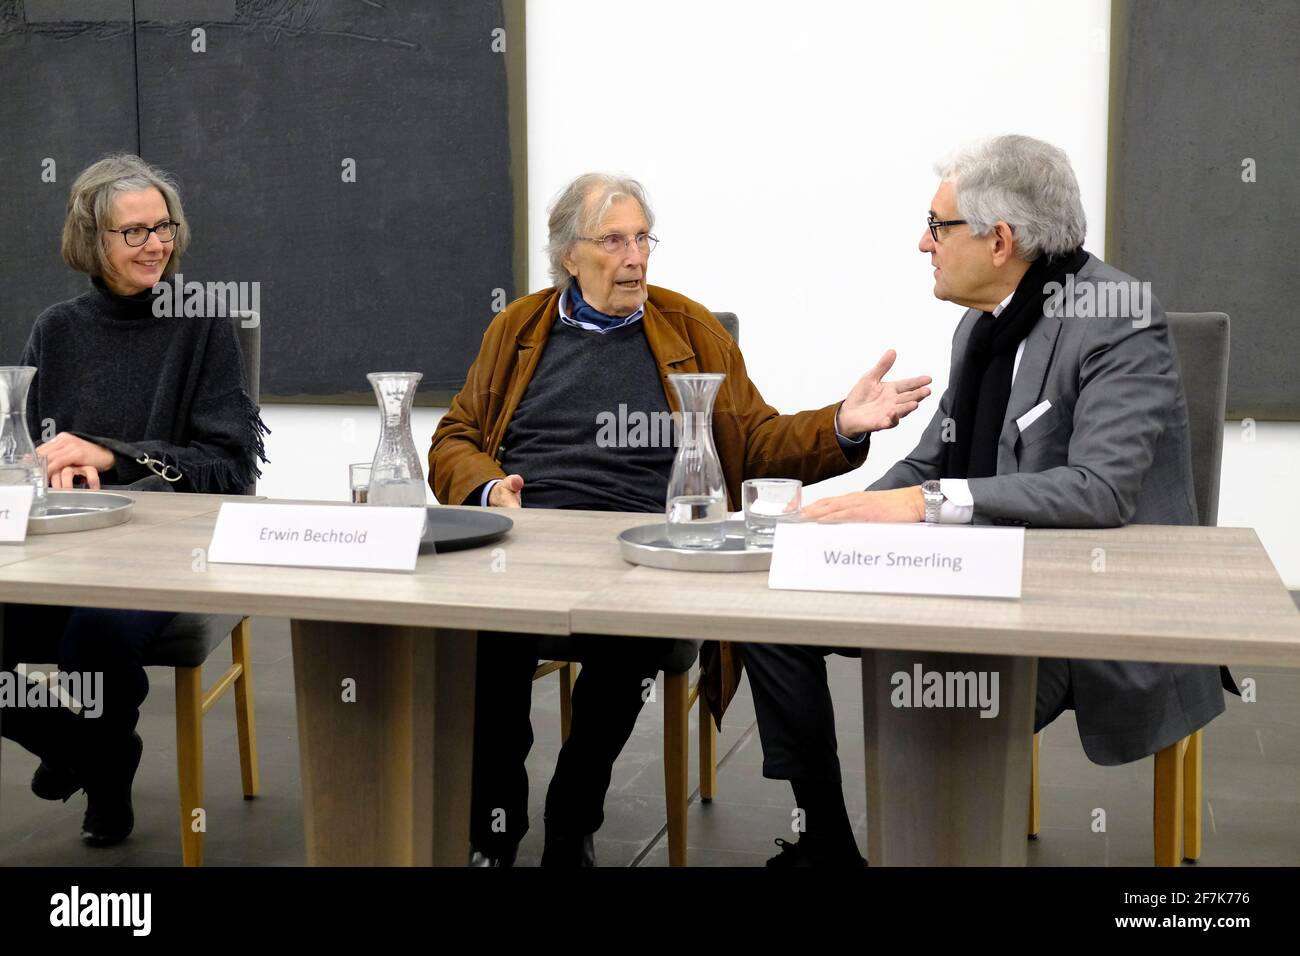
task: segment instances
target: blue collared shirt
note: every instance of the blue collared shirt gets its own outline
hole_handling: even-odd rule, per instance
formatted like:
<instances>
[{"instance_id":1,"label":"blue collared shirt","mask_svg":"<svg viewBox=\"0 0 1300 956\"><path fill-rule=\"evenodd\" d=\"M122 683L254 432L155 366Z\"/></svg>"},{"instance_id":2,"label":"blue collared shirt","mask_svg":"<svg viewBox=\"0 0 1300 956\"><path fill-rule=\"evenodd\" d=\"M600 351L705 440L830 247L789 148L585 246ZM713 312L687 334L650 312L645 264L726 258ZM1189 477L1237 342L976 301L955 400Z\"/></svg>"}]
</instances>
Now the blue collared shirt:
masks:
<instances>
[{"instance_id":1,"label":"blue collared shirt","mask_svg":"<svg viewBox=\"0 0 1300 956\"><path fill-rule=\"evenodd\" d=\"M603 334L609 331L625 327L641 319L644 314L644 305L628 316L624 318L616 324L608 327L602 327L572 318L568 313L566 306L568 296L567 292L560 296L559 307L559 319L569 325L587 331Z\"/></svg>"}]
</instances>

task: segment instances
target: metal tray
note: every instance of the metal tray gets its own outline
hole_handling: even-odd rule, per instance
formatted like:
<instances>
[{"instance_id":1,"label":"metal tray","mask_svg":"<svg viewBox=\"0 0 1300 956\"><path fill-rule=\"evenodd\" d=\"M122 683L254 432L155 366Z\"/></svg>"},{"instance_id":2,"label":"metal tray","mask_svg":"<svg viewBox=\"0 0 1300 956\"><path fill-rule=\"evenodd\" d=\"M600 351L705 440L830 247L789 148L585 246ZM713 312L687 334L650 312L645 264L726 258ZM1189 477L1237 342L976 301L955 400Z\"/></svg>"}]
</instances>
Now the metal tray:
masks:
<instances>
[{"instance_id":1,"label":"metal tray","mask_svg":"<svg viewBox=\"0 0 1300 956\"><path fill-rule=\"evenodd\" d=\"M124 523L130 520L135 500L126 495L97 491L71 491L49 490L46 496L46 514L38 516L30 516L28 520L27 535L36 535L83 531L107 527Z\"/></svg>"},{"instance_id":2,"label":"metal tray","mask_svg":"<svg viewBox=\"0 0 1300 956\"><path fill-rule=\"evenodd\" d=\"M773 550L747 546L744 522L739 520L726 521L726 538L724 546L718 549L683 549L672 546L667 539L666 521L629 528L618 536L622 557L630 563L672 570L716 572L740 572L769 570Z\"/></svg>"}]
</instances>

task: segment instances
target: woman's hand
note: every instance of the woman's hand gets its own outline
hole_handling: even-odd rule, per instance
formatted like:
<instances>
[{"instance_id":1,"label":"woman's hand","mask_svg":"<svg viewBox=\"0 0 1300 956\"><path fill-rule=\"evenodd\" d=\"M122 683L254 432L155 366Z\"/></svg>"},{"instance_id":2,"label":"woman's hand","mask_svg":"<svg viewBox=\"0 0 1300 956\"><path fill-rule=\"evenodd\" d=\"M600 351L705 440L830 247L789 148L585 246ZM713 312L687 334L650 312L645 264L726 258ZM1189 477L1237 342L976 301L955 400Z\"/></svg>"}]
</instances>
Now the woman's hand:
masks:
<instances>
[{"instance_id":1,"label":"woman's hand","mask_svg":"<svg viewBox=\"0 0 1300 956\"><path fill-rule=\"evenodd\" d=\"M47 457L47 471L51 487L71 487L71 484L61 485L55 483L56 476L61 477L64 470L70 468L90 469L96 472L93 487L99 487L98 472L111 470L115 465L115 456L110 450L65 432L60 432L52 440L37 447L36 453Z\"/></svg>"},{"instance_id":2,"label":"woman's hand","mask_svg":"<svg viewBox=\"0 0 1300 956\"><path fill-rule=\"evenodd\" d=\"M83 479L85 488L95 490L100 489L100 482L98 470L92 466L67 466L56 472L52 471L49 474L49 482L51 487L55 489L71 489L77 486L76 481L78 477Z\"/></svg>"}]
</instances>

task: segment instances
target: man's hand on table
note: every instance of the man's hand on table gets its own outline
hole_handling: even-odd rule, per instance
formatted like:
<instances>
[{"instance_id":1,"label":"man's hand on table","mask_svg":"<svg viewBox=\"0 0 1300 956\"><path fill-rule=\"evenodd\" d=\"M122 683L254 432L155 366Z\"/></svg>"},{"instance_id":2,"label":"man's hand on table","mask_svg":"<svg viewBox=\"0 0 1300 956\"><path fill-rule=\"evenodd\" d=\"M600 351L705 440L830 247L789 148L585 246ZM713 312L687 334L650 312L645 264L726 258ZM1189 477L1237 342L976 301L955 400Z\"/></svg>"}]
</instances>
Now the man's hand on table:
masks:
<instances>
[{"instance_id":1,"label":"man's hand on table","mask_svg":"<svg viewBox=\"0 0 1300 956\"><path fill-rule=\"evenodd\" d=\"M925 519L924 500L920 485L906 488L882 491L864 491L820 500L802 509L802 517L807 520L815 520L823 523L840 522L921 522Z\"/></svg>"},{"instance_id":2,"label":"man's hand on table","mask_svg":"<svg viewBox=\"0 0 1300 956\"><path fill-rule=\"evenodd\" d=\"M524 486L524 478L516 473L498 481L491 489L489 496L489 505L495 507L521 508L521 493Z\"/></svg>"}]
</instances>

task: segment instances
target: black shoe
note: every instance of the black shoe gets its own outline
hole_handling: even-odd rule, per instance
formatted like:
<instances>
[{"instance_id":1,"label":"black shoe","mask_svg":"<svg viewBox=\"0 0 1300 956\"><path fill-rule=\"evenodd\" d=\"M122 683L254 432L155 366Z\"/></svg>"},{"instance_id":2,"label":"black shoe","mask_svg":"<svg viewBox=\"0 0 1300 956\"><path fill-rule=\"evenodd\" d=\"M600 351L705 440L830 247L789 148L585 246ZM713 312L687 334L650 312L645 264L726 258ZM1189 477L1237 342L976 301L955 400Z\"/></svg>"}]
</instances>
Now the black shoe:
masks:
<instances>
[{"instance_id":1,"label":"black shoe","mask_svg":"<svg viewBox=\"0 0 1300 956\"><path fill-rule=\"evenodd\" d=\"M81 838L86 845L99 848L113 846L125 840L133 830L134 818L131 800L131 788L142 754L143 744L140 735L133 733L126 747L116 752L111 760L106 760L93 779L87 779L85 787L88 798L88 806L83 820Z\"/></svg>"},{"instance_id":2,"label":"black shoe","mask_svg":"<svg viewBox=\"0 0 1300 956\"><path fill-rule=\"evenodd\" d=\"M69 769L51 765L43 760L33 775L31 783L31 791L41 799L66 802L73 795L83 788L79 776Z\"/></svg>"},{"instance_id":3,"label":"black shoe","mask_svg":"<svg viewBox=\"0 0 1300 956\"><path fill-rule=\"evenodd\" d=\"M863 868L869 866L868 862L854 850L851 855L841 854L829 854L815 849L812 844L802 839L794 844L777 837L775 842L782 852L766 861L765 866L780 868L809 868L814 867Z\"/></svg>"},{"instance_id":4,"label":"black shoe","mask_svg":"<svg viewBox=\"0 0 1300 956\"><path fill-rule=\"evenodd\" d=\"M26 708L16 708L5 714L5 735L39 758L41 762L31 781L31 789L40 799L66 801L82 787L79 754L76 749L84 726L81 719L64 707L33 711ZM34 683L23 677L30 686Z\"/></svg>"},{"instance_id":5,"label":"black shoe","mask_svg":"<svg viewBox=\"0 0 1300 956\"><path fill-rule=\"evenodd\" d=\"M548 827L546 831L544 849L541 863L542 867L596 867L593 834L588 834L578 836Z\"/></svg>"},{"instance_id":6,"label":"black shoe","mask_svg":"<svg viewBox=\"0 0 1300 956\"><path fill-rule=\"evenodd\" d=\"M499 856L488 856L471 845L468 866L473 867L514 867L517 853L517 846L501 852Z\"/></svg>"}]
</instances>

